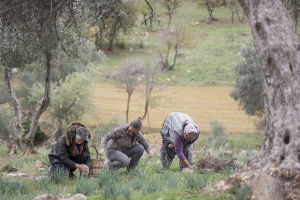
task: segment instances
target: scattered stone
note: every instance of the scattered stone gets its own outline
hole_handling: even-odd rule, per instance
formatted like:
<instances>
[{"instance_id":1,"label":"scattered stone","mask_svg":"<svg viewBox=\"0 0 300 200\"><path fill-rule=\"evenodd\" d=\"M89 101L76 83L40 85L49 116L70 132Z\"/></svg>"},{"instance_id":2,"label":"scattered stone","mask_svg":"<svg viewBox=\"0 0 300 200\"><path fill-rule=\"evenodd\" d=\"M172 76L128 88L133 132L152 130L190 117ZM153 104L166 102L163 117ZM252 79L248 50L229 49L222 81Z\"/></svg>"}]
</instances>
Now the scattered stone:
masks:
<instances>
[{"instance_id":1,"label":"scattered stone","mask_svg":"<svg viewBox=\"0 0 300 200\"><path fill-rule=\"evenodd\" d=\"M246 156L247 155L247 151L244 150L243 149L239 155L240 156Z\"/></svg>"},{"instance_id":2,"label":"scattered stone","mask_svg":"<svg viewBox=\"0 0 300 200\"><path fill-rule=\"evenodd\" d=\"M256 150L252 150L249 152L253 155L259 154L258 153L258 151Z\"/></svg>"},{"instance_id":3,"label":"scattered stone","mask_svg":"<svg viewBox=\"0 0 300 200\"><path fill-rule=\"evenodd\" d=\"M170 79L165 79L166 82L170 82L172 80Z\"/></svg>"},{"instance_id":4,"label":"scattered stone","mask_svg":"<svg viewBox=\"0 0 300 200\"><path fill-rule=\"evenodd\" d=\"M261 173L258 177L254 179L251 185L251 195L250 193L251 199L260 200L272 199L273 200L283 200L283 189L279 181L274 178L271 176L265 173Z\"/></svg>"},{"instance_id":5,"label":"scattered stone","mask_svg":"<svg viewBox=\"0 0 300 200\"><path fill-rule=\"evenodd\" d=\"M140 83L142 80L142 78L138 77L137 78L137 83Z\"/></svg>"},{"instance_id":6,"label":"scattered stone","mask_svg":"<svg viewBox=\"0 0 300 200\"><path fill-rule=\"evenodd\" d=\"M233 155L233 151L224 151L223 154L223 156L232 157Z\"/></svg>"},{"instance_id":7,"label":"scattered stone","mask_svg":"<svg viewBox=\"0 0 300 200\"><path fill-rule=\"evenodd\" d=\"M10 173L8 174L4 174L4 176L9 177L28 177L28 175L23 173Z\"/></svg>"},{"instance_id":8,"label":"scattered stone","mask_svg":"<svg viewBox=\"0 0 300 200\"><path fill-rule=\"evenodd\" d=\"M189 73L191 73L191 71L189 70L186 71Z\"/></svg>"},{"instance_id":9,"label":"scattered stone","mask_svg":"<svg viewBox=\"0 0 300 200\"><path fill-rule=\"evenodd\" d=\"M35 164L35 169L38 170L40 168L42 168L43 164L41 161L37 160Z\"/></svg>"},{"instance_id":10,"label":"scattered stone","mask_svg":"<svg viewBox=\"0 0 300 200\"><path fill-rule=\"evenodd\" d=\"M0 171L14 172L17 172L19 170L17 168L13 167L10 166L10 167L7 165L3 165L0 169Z\"/></svg>"},{"instance_id":11,"label":"scattered stone","mask_svg":"<svg viewBox=\"0 0 300 200\"><path fill-rule=\"evenodd\" d=\"M73 195L69 193L68 194L67 192L66 197L71 197Z\"/></svg>"},{"instance_id":12,"label":"scattered stone","mask_svg":"<svg viewBox=\"0 0 300 200\"><path fill-rule=\"evenodd\" d=\"M77 194L71 197L75 200L83 200L81 199L86 200L86 196L85 196L82 194Z\"/></svg>"},{"instance_id":13,"label":"scattered stone","mask_svg":"<svg viewBox=\"0 0 300 200\"><path fill-rule=\"evenodd\" d=\"M41 171L45 171L47 169L44 168L40 168L37 170Z\"/></svg>"},{"instance_id":14,"label":"scattered stone","mask_svg":"<svg viewBox=\"0 0 300 200\"><path fill-rule=\"evenodd\" d=\"M35 197L34 196L33 200L53 200L54 198L54 196L50 194L40 193Z\"/></svg>"},{"instance_id":15,"label":"scattered stone","mask_svg":"<svg viewBox=\"0 0 300 200\"><path fill-rule=\"evenodd\" d=\"M159 198L156 200L163 200L163 198Z\"/></svg>"},{"instance_id":16,"label":"scattered stone","mask_svg":"<svg viewBox=\"0 0 300 200\"><path fill-rule=\"evenodd\" d=\"M35 197L34 196L33 200L86 200L86 196L85 196L82 194L77 194L73 196L72 195L68 193L67 196L69 196L69 198L65 198L63 195L59 194L54 197L54 196L50 194L40 193Z\"/></svg>"},{"instance_id":17,"label":"scattered stone","mask_svg":"<svg viewBox=\"0 0 300 200\"><path fill-rule=\"evenodd\" d=\"M192 170L188 168L185 168L181 171L184 173L193 173L193 170Z\"/></svg>"}]
</instances>

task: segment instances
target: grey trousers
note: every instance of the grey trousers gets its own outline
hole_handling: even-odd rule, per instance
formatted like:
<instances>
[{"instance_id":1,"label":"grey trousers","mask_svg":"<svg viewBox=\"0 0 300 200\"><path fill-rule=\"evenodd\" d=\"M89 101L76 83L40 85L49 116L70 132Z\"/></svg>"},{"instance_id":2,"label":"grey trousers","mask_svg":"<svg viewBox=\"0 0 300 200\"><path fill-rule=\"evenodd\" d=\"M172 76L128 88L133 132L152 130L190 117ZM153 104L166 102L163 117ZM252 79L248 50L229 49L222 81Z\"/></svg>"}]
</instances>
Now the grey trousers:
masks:
<instances>
[{"instance_id":1,"label":"grey trousers","mask_svg":"<svg viewBox=\"0 0 300 200\"><path fill-rule=\"evenodd\" d=\"M116 170L122 167L127 167L127 170L133 169L137 166L139 161L142 156L144 151L144 147L140 144L137 144L128 150L124 152L122 152L118 150L110 148L106 149L106 155L109 161L109 169L112 170Z\"/></svg>"}]
</instances>

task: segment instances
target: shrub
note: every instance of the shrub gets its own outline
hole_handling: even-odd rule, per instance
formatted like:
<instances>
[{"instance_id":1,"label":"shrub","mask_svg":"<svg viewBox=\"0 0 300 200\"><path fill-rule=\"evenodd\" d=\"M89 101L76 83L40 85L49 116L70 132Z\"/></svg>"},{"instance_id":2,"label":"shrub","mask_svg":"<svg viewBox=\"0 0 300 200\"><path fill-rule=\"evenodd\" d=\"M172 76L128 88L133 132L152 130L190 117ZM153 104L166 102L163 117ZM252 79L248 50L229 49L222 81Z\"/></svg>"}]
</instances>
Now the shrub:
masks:
<instances>
[{"instance_id":1,"label":"shrub","mask_svg":"<svg viewBox=\"0 0 300 200\"><path fill-rule=\"evenodd\" d=\"M256 50L253 46L252 42L245 47L241 50L240 54L243 59L238 65L232 68L233 73L233 77L235 81L234 89L230 92L230 96L239 102L239 106L241 106L250 117L254 115L258 116L262 116L264 112L264 99L263 94L264 86L261 66L260 65L260 60L257 54Z\"/></svg>"},{"instance_id":2,"label":"shrub","mask_svg":"<svg viewBox=\"0 0 300 200\"><path fill-rule=\"evenodd\" d=\"M214 147L218 148L223 145L224 145L227 140L229 136L226 132L225 134L226 127L217 119L212 120L209 122L210 130L211 128L211 133L208 140L212 145Z\"/></svg>"}]
</instances>

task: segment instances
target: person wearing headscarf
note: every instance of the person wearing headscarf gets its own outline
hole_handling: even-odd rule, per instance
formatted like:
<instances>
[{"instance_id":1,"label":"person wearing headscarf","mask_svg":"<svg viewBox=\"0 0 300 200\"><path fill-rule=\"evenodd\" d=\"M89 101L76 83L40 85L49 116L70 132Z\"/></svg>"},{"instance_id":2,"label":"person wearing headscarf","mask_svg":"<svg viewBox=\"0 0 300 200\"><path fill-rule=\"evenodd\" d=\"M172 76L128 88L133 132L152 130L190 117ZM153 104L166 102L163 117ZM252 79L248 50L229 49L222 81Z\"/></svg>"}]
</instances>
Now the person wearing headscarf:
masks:
<instances>
[{"instance_id":1,"label":"person wearing headscarf","mask_svg":"<svg viewBox=\"0 0 300 200\"><path fill-rule=\"evenodd\" d=\"M104 135L101 146L103 148L98 152L101 156L105 151L107 158L109 161L104 164L105 170L116 170L122 167L127 167L127 171L133 169L138 165L139 161L143 154L145 149L148 154L150 159L153 155L153 151L149 144L140 131L142 126L142 122L141 118L136 119L138 120L134 120L129 124L121 125Z\"/></svg>"},{"instance_id":2,"label":"person wearing headscarf","mask_svg":"<svg viewBox=\"0 0 300 200\"><path fill-rule=\"evenodd\" d=\"M52 166L47 169L48 173L52 173L59 170L64 172L69 174L70 179L75 177L74 172L77 168L86 173L90 172L89 171L90 165L90 154L88 146L88 141L91 137L91 132L86 126L79 122L72 122L68 127L66 133L59 138L48 155L48 157Z\"/></svg>"},{"instance_id":3,"label":"person wearing headscarf","mask_svg":"<svg viewBox=\"0 0 300 200\"><path fill-rule=\"evenodd\" d=\"M177 155L180 161L179 165L181 170L188 168L194 171L193 164L193 144L198 138L200 134L200 130L198 126L194 122L192 118L186 114L175 112L168 114L165 120L161 130L162 142L160 153L160 159L162 163L161 169L169 167L174 159L175 155Z\"/></svg>"}]
</instances>

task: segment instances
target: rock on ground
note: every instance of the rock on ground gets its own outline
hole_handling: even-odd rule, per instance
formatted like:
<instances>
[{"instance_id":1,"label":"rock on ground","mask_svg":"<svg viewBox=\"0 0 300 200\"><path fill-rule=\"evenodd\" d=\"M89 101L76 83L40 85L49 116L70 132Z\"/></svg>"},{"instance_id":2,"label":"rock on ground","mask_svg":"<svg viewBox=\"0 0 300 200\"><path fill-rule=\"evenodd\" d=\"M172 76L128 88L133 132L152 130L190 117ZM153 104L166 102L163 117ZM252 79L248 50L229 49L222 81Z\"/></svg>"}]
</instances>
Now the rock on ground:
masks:
<instances>
[{"instance_id":1,"label":"rock on ground","mask_svg":"<svg viewBox=\"0 0 300 200\"><path fill-rule=\"evenodd\" d=\"M64 196L60 194L56 195L55 197L52 195L50 194L40 193L35 197L34 196L33 200L86 200L86 196L85 196L82 194L77 194L69 198L64 198Z\"/></svg>"},{"instance_id":2,"label":"rock on ground","mask_svg":"<svg viewBox=\"0 0 300 200\"><path fill-rule=\"evenodd\" d=\"M181 171L184 173L193 173L193 170L186 168L185 168Z\"/></svg>"},{"instance_id":3,"label":"rock on ground","mask_svg":"<svg viewBox=\"0 0 300 200\"><path fill-rule=\"evenodd\" d=\"M239 155L240 156L246 156L247 155L247 151L244 150L243 149Z\"/></svg>"},{"instance_id":4,"label":"rock on ground","mask_svg":"<svg viewBox=\"0 0 300 200\"><path fill-rule=\"evenodd\" d=\"M28 175L23 173L10 173L8 174L4 174L4 176L9 177L28 177Z\"/></svg>"},{"instance_id":5,"label":"rock on ground","mask_svg":"<svg viewBox=\"0 0 300 200\"><path fill-rule=\"evenodd\" d=\"M283 200L283 189L279 181L274 178L271 176L265 173L261 173L258 177L254 179L251 185L251 188L250 199L261 200L271 199L274 200Z\"/></svg>"}]
</instances>

